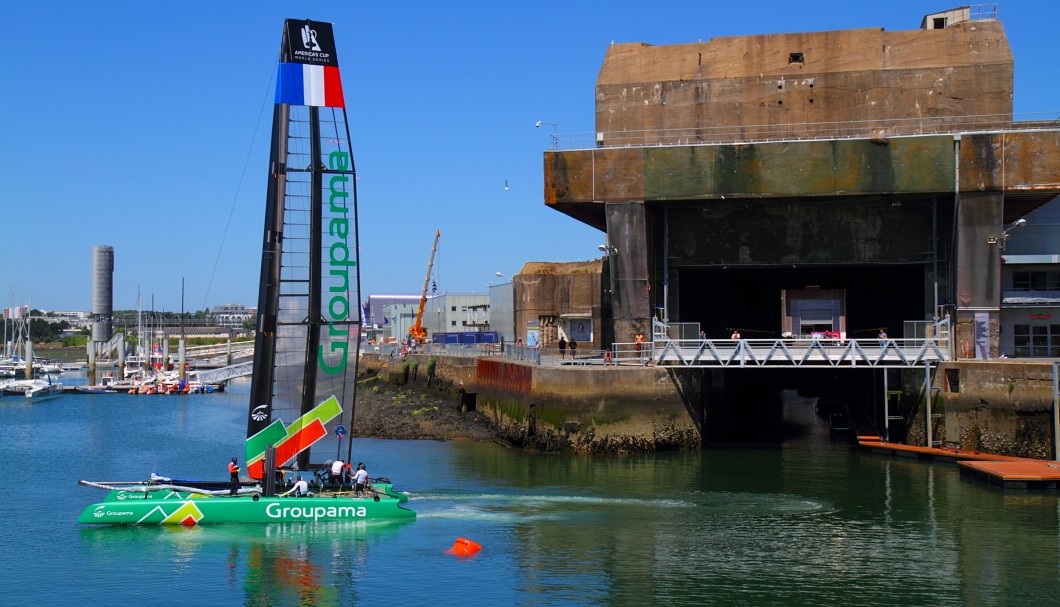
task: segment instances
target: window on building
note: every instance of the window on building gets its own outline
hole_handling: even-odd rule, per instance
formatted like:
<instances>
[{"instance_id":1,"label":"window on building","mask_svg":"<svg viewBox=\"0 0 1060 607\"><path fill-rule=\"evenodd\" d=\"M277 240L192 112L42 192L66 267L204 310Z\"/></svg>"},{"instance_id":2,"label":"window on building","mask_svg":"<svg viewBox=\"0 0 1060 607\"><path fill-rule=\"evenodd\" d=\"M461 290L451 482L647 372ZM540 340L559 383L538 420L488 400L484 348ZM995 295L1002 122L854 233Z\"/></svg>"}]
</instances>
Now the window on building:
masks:
<instances>
[{"instance_id":1,"label":"window on building","mask_svg":"<svg viewBox=\"0 0 1060 607\"><path fill-rule=\"evenodd\" d=\"M1013 289L1019 291L1053 291L1060 290L1060 272L1054 271L1015 271L1013 274Z\"/></svg>"},{"instance_id":2,"label":"window on building","mask_svg":"<svg viewBox=\"0 0 1060 607\"><path fill-rule=\"evenodd\" d=\"M456 306L451 306L451 312L456 312Z\"/></svg>"},{"instance_id":3,"label":"window on building","mask_svg":"<svg viewBox=\"0 0 1060 607\"><path fill-rule=\"evenodd\" d=\"M455 327L456 325L456 321L454 320L455 321L451 321L451 326Z\"/></svg>"},{"instance_id":4,"label":"window on building","mask_svg":"<svg viewBox=\"0 0 1060 607\"><path fill-rule=\"evenodd\" d=\"M1060 357L1060 324L1041 325L1018 324L1013 326L1014 357Z\"/></svg>"},{"instance_id":5,"label":"window on building","mask_svg":"<svg viewBox=\"0 0 1060 607\"><path fill-rule=\"evenodd\" d=\"M934 17L933 20L933 29L944 29L947 24L947 19L944 17Z\"/></svg>"},{"instance_id":6,"label":"window on building","mask_svg":"<svg viewBox=\"0 0 1060 607\"><path fill-rule=\"evenodd\" d=\"M796 53L789 53L789 64L800 64L804 63L804 54L800 52Z\"/></svg>"},{"instance_id":7,"label":"window on building","mask_svg":"<svg viewBox=\"0 0 1060 607\"><path fill-rule=\"evenodd\" d=\"M1024 291L1031 290L1031 272L1021 271L1015 271L1013 274L1013 289L1019 291Z\"/></svg>"}]
</instances>

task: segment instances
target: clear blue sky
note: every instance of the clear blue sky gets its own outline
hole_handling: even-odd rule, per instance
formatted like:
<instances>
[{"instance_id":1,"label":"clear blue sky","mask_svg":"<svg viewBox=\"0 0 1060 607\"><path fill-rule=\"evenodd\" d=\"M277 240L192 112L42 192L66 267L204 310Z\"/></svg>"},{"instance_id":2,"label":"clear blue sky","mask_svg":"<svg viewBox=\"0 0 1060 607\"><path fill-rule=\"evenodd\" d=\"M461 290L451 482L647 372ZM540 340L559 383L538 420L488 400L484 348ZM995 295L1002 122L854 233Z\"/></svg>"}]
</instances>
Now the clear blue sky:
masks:
<instances>
[{"instance_id":1,"label":"clear blue sky","mask_svg":"<svg viewBox=\"0 0 1060 607\"><path fill-rule=\"evenodd\" d=\"M923 15L961 5L957 2L901 0L877 3L828 1L688 2L358 2L304 3L256 2L104 3L61 1L8 3L4 11L0 107L5 118L0 148L0 304L59 310L91 309L91 250L98 243L115 247L115 309L135 309L138 288L145 308L179 311L184 278L186 311L232 302L256 305L273 80L284 17L334 22L359 183L362 289L367 293L419 293L435 228L443 231L434 270L439 292L485 292L488 283L506 280L528 261L571 261L596 257L604 235L543 205L542 152L548 148L551 127L533 128L537 120L555 123L562 134L594 131L594 84L609 42L676 44L723 36L877 27L893 30L917 29ZM1056 92L1060 74L1055 50L1057 7L1052 1L1009 1L998 5L1015 59L1015 113L1060 112Z\"/></svg>"}]
</instances>

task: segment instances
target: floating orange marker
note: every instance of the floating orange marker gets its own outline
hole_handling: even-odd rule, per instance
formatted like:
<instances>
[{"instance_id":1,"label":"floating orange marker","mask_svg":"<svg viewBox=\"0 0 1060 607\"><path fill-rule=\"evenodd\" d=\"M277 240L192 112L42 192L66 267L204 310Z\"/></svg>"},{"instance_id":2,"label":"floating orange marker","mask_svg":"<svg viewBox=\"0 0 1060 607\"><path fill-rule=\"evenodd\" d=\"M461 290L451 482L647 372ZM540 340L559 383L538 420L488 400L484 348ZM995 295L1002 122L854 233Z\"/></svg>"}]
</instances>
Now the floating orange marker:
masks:
<instances>
[{"instance_id":1,"label":"floating orange marker","mask_svg":"<svg viewBox=\"0 0 1060 607\"><path fill-rule=\"evenodd\" d=\"M475 554L483 548L480 545L473 541L465 538L457 538L452 547L445 553L460 556L470 556Z\"/></svg>"}]
</instances>

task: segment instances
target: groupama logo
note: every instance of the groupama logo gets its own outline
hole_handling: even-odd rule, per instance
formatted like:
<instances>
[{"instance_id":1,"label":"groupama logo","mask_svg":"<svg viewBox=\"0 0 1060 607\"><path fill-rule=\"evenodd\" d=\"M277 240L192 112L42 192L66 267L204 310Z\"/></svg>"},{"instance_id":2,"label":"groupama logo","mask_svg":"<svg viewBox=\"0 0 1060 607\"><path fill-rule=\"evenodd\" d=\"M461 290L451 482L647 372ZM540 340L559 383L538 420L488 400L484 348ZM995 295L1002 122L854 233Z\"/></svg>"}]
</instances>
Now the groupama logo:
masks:
<instances>
[{"instance_id":1,"label":"groupama logo","mask_svg":"<svg viewBox=\"0 0 1060 607\"><path fill-rule=\"evenodd\" d=\"M331 239L328 249L327 271L330 278L328 289L329 298L324 311L328 326L323 335L317 354L320 369L331 376L345 371L348 356L349 332L347 325L351 311L350 296L351 289L350 268L358 266L356 259L352 259L348 240L351 236L351 226L348 203L350 174L332 174L328 186L328 212L330 216L325 237ZM335 151L328 156L328 167L335 171L349 171L351 167L349 152Z\"/></svg>"}]
</instances>

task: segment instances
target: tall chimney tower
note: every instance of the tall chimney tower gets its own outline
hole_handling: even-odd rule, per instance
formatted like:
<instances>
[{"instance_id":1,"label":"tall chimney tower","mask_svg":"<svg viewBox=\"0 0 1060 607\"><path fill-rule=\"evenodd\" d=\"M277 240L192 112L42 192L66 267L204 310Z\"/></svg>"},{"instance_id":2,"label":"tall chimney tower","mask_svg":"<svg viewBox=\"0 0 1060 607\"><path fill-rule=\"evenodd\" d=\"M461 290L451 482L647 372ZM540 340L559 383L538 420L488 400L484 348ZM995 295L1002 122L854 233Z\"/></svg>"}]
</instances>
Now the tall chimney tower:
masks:
<instances>
[{"instance_id":1,"label":"tall chimney tower","mask_svg":"<svg viewBox=\"0 0 1060 607\"><path fill-rule=\"evenodd\" d=\"M93 247L92 317L92 341L98 344L104 344L112 338L113 334L112 318L113 312L113 287L114 251L112 246L100 245Z\"/></svg>"}]
</instances>

